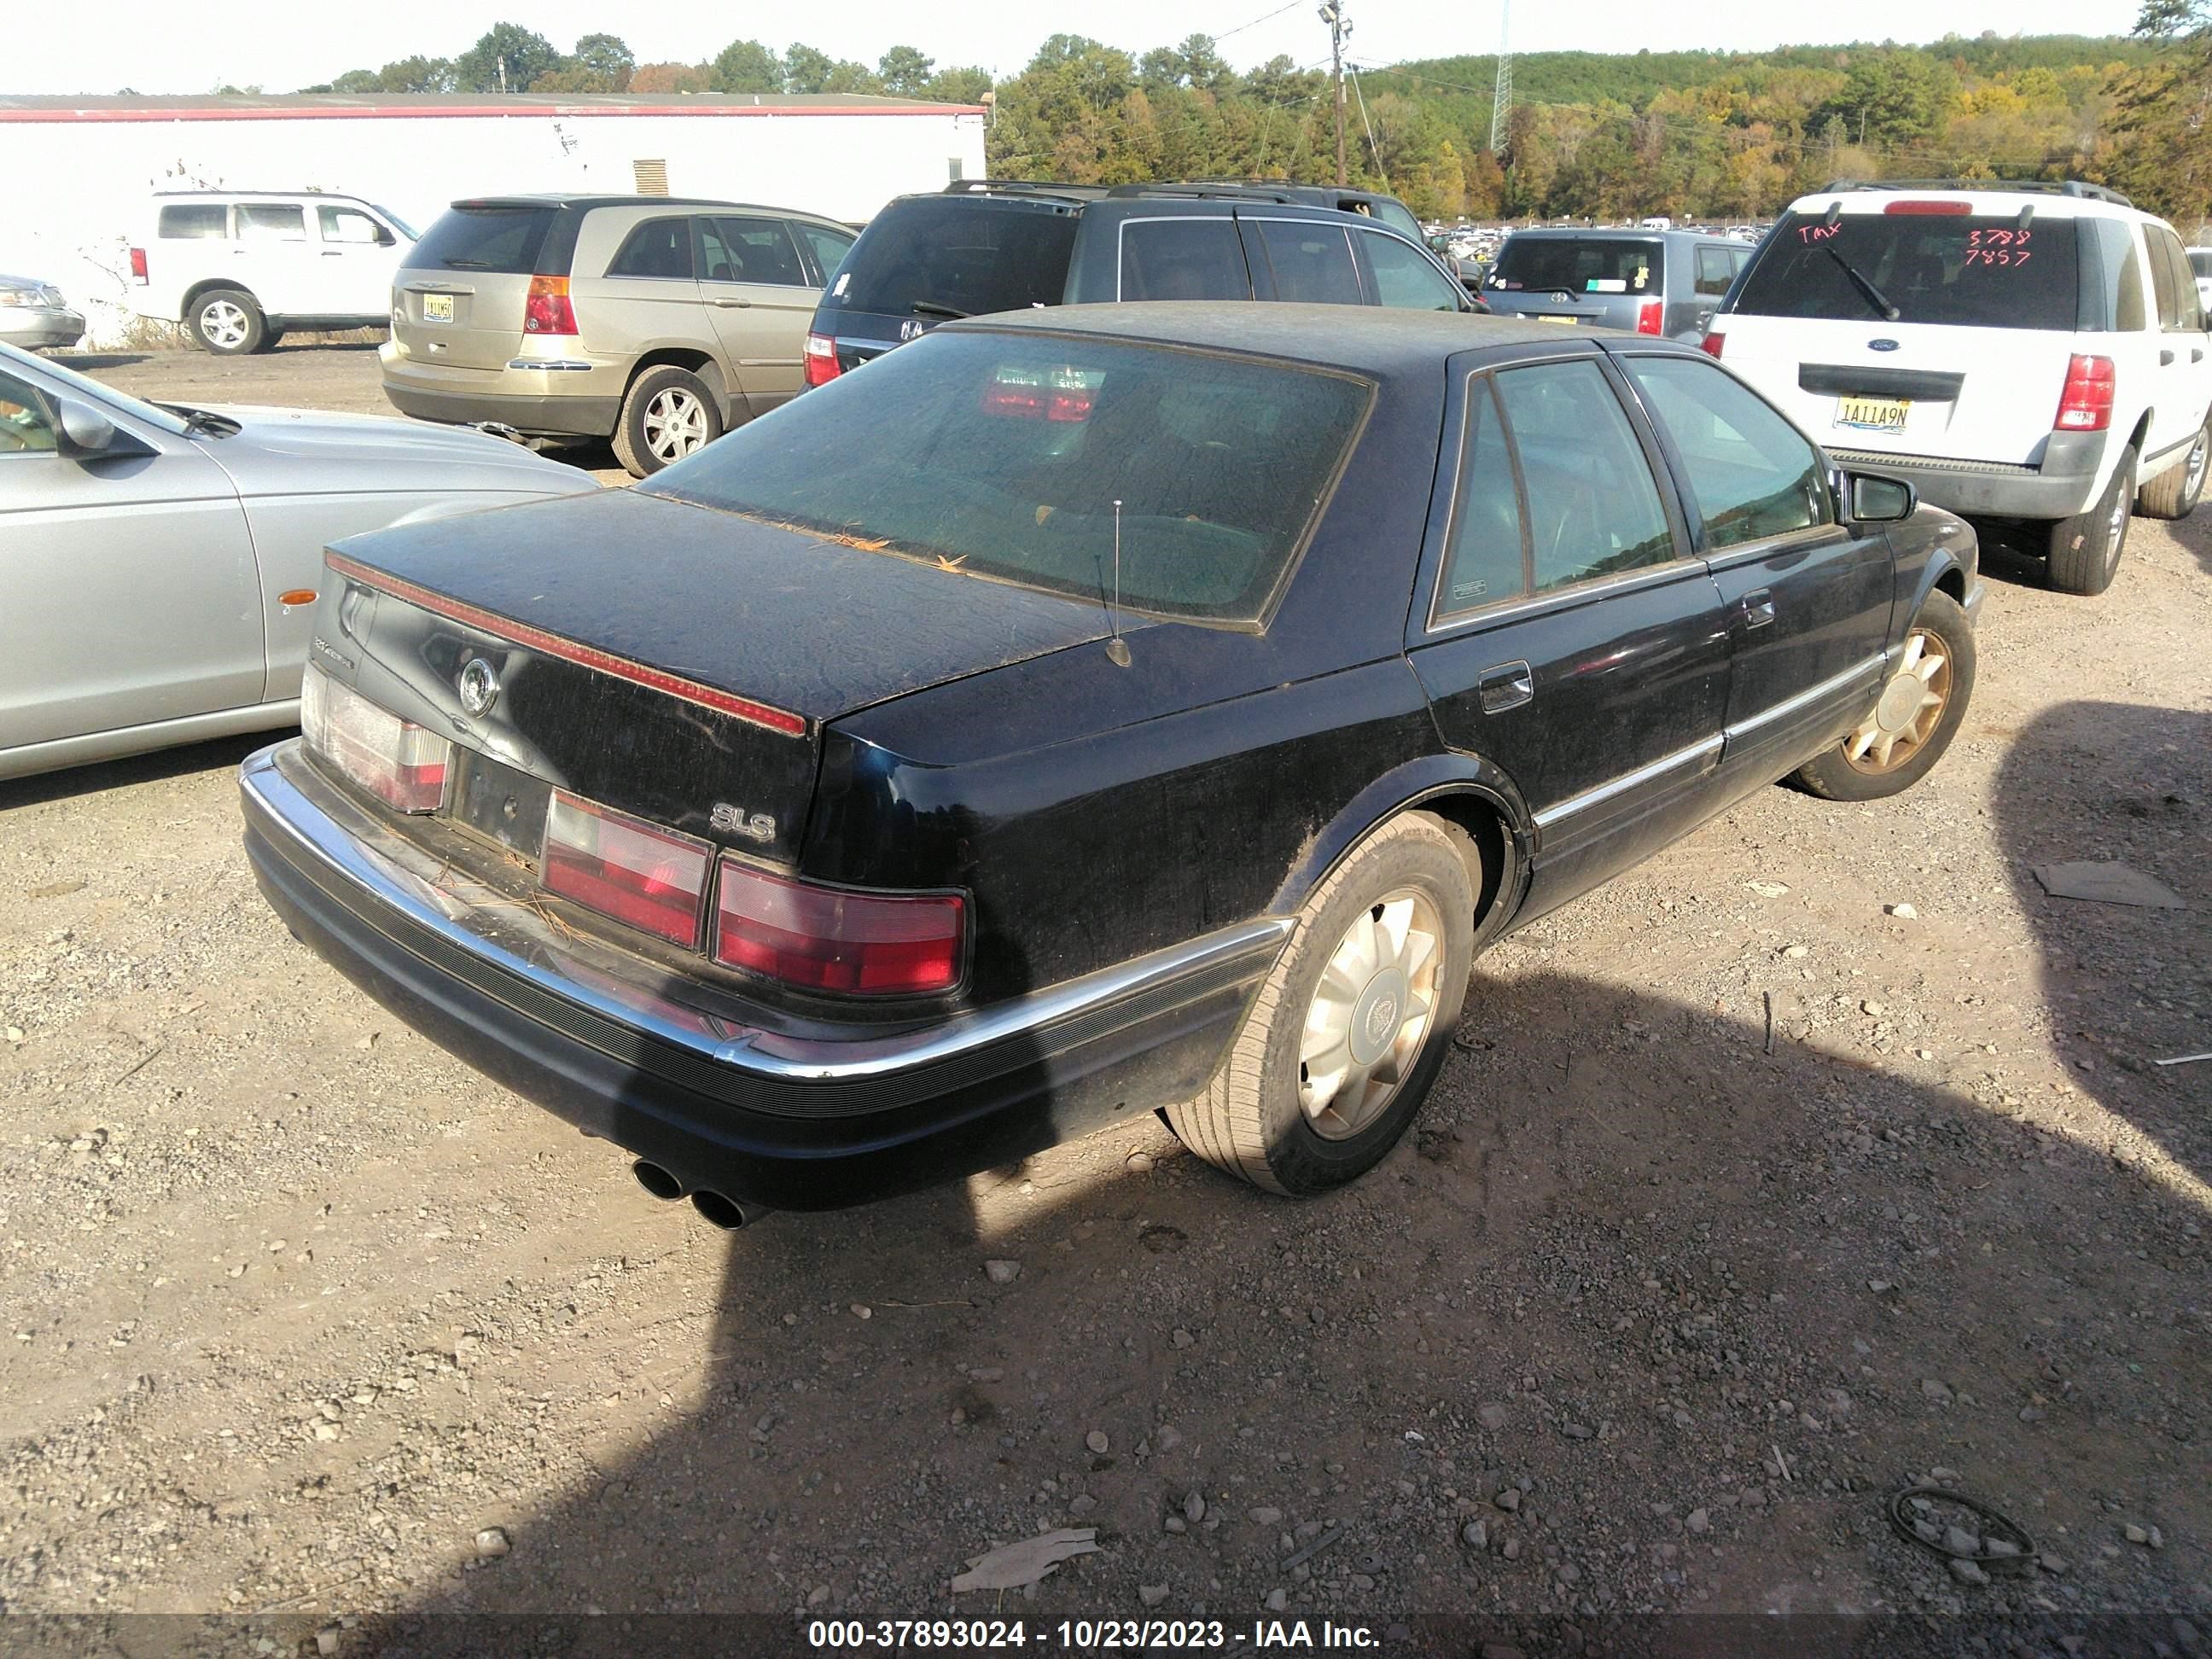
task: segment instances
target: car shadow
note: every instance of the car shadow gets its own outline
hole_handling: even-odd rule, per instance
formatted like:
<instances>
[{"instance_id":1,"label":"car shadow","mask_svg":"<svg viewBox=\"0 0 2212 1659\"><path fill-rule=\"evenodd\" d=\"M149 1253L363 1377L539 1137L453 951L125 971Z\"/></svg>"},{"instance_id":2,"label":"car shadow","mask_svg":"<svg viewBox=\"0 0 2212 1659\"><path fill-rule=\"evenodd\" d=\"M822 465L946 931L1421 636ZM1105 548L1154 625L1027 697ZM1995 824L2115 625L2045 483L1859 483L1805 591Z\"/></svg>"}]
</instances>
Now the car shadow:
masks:
<instances>
[{"instance_id":1,"label":"car shadow","mask_svg":"<svg viewBox=\"0 0 2212 1659\"><path fill-rule=\"evenodd\" d=\"M2208 573L2212 573L2212 507L2201 507L2185 520L2169 522L2163 526L2179 544Z\"/></svg>"},{"instance_id":2,"label":"car shadow","mask_svg":"<svg viewBox=\"0 0 2212 1659\"><path fill-rule=\"evenodd\" d=\"M554 1495L514 1492L465 1523L503 1529L371 1627L387 1652L805 1651L811 1618L1023 1618L1030 1634L1079 1616L1219 1618L1246 1632L1279 1591L1287 1618L1407 1621L1384 1651L1468 1654L1490 1639L1579 1650L1610 1629L1656 1652L1717 1651L1721 1620L1629 1620L1634 1610L1949 1615L1952 1635L2023 1628L2073 1637L2114 1608L2179 1607L2204 1556L2123 1543L2122 1519L2200 1539L2212 1522L2197 1468L2212 1369L2202 1330L2212 1072L2148 1063L2205 1041L2203 817L2212 794L2212 720L2201 713L2084 702L2008 735L1990 821L2036 959L1987 940L1969 890L1912 942L1869 938L1869 967L1911 953L1919 994L1948 1007L1942 1053L1916 1037L1910 1007L1868 1029L1850 976L1762 952L1728 1000L1558 971L1537 951L1476 976L1446 1068L1416 1133L1361 1182L1316 1201L1265 1197L1182 1154L1149 1118L966 1182L840 1213L777 1215L730 1236L698 1367L665 1415L618 1455L561 1450ZM1965 1590L1887 1524L1887 1496L1938 1466L2025 1526L2066 1569ZM2141 912L2045 898L2028 872L2055 857L2124 856L2179 889L2197 910ZM1098 1548L1026 1591L951 1595L947 1580L987 1548L1055 1526L1096 1528ZM1745 1625L1735 1651L1793 1651L1826 1626ZM2048 1036L2070 1064L2060 1085L2034 1052ZM1917 1628L1897 1623L1883 1651L1920 1651ZM639 1625L626 1614L724 1614Z\"/></svg>"},{"instance_id":3,"label":"car shadow","mask_svg":"<svg viewBox=\"0 0 2212 1659\"><path fill-rule=\"evenodd\" d=\"M82 764L12 780L0 780L0 811L220 769L233 769L255 750L292 734L292 727L210 739L105 762Z\"/></svg>"},{"instance_id":4,"label":"car shadow","mask_svg":"<svg viewBox=\"0 0 2212 1659\"><path fill-rule=\"evenodd\" d=\"M52 351L46 354L50 361L75 370L88 372L131 366L147 361L150 354L133 351Z\"/></svg>"}]
</instances>

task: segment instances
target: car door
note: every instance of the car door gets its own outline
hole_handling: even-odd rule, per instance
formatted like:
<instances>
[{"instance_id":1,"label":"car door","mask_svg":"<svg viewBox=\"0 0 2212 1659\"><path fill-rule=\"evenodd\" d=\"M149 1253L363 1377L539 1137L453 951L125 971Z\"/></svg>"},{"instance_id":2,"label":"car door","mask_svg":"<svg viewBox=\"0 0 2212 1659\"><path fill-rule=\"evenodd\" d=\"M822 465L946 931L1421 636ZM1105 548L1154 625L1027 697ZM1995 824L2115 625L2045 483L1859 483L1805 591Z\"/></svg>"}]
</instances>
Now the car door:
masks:
<instances>
[{"instance_id":1,"label":"car door","mask_svg":"<svg viewBox=\"0 0 2212 1659\"><path fill-rule=\"evenodd\" d=\"M1338 221L1259 215L1239 210L1235 216L1243 239L1255 298L1291 302L1362 305L1367 302L1351 248L1349 226Z\"/></svg>"},{"instance_id":2,"label":"car door","mask_svg":"<svg viewBox=\"0 0 2212 1659\"><path fill-rule=\"evenodd\" d=\"M314 209L322 308L317 314L335 317L383 318L390 310L392 283L398 266L397 240L392 230L357 207L324 203Z\"/></svg>"},{"instance_id":3,"label":"car door","mask_svg":"<svg viewBox=\"0 0 2212 1659\"><path fill-rule=\"evenodd\" d=\"M2152 419L2144 446L2144 459L2164 458L2192 441L2203 425L2212 398L2212 362L2209 360L2206 320L2186 255L2178 237L2163 224L2144 225L2156 304L2158 333Z\"/></svg>"},{"instance_id":4,"label":"car door","mask_svg":"<svg viewBox=\"0 0 2212 1659\"><path fill-rule=\"evenodd\" d=\"M800 391L803 344L820 292L811 285L792 234L781 219L763 216L724 215L699 218L699 285L713 329L752 416L758 416L787 401Z\"/></svg>"},{"instance_id":5,"label":"car door","mask_svg":"<svg viewBox=\"0 0 2212 1659\"><path fill-rule=\"evenodd\" d=\"M1624 402L1624 387L1593 346L1471 373L1454 362L1453 405L1408 653L1448 746L1486 757L1512 777L1534 818L1534 870L1526 915L1552 908L1662 844L1704 815L1722 745L1730 646L1718 595L1667 488L1659 452Z\"/></svg>"},{"instance_id":6,"label":"car door","mask_svg":"<svg viewBox=\"0 0 2212 1659\"><path fill-rule=\"evenodd\" d=\"M1895 557L1881 529L1838 523L1822 453L1777 411L1722 368L1698 355L1622 352L1618 358L1657 429L1699 551L1711 571L1734 640L1723 763L1730 770L1781 775L1848 729L1863 714L1883 667L1895 595Z\"/></svg>"},{"instance_id":7,"label":"car door","mask_svg":"<svg viewBox=\"0 0 2212 1659\"><path fill-rule=\"evenodd\" d=\"M264 696L266 656L260 583L246 516L227 474L190 439L101 404L100 412L155 453L82 459L61 453L55 404L48 387L0 365L0 750L252 705Z\"/></svg>"},{"instance_id":8,"label":"car door","mask_svg":"<svg viewBox=\"0 0 2212 1659\"><path fill-rule=\"evenodd\" d=\"M265 314L276 316L309 316L327 314L324 297L328 287L321 269L319 246L308 240L306 210L300 204L243 201L235 204L235 238L233 243L233 268L240 285L252 294Z\"/></svg>"},{"instance_id":9,"label":"car door","mask_svg":"<svg viewBox=\"0 0 2212 1659\"><path fill-rule=\"evenodd\" d=\"M597 214L579 241L570 291L580 327L585 331L589 351L614 359L631 359L672 342L706 348L713 334L695 272L695 220L689 213L672 212L641 220L623 229L619 220Z\"/></svg>"}]
</instances>

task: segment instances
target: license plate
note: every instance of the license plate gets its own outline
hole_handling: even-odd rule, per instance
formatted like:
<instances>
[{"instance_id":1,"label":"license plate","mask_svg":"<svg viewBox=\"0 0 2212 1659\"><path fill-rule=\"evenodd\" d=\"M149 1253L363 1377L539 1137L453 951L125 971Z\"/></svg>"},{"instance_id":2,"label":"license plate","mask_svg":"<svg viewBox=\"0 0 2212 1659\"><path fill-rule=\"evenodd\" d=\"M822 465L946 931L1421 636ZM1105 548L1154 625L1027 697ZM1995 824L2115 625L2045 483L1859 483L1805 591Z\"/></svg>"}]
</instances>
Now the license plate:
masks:
<instances>
[{"instance_id":1,"label":"license plate","mask_svg":"<svg viewBox=\"0 0 2212 1659\"><path fill-rule=\"evenodd\" d=\"M1844 396L1838 398L1834 423L1838 426L1863 430L1899 432L1905 428L1911 404L1910 400Z\"/></svg>"},{"instance_id":2,"label":"license plate","mask_svg":"<svg viewBox=\"0 0 2212 1659\"><path fill-rule=\"evenodd\" d=\"M454 318L454 296L443 294L426 294L422 296L422 313L423 321L451 323Z\"/></svg>"},{"instance_id":3,"label":"license plate","mask_svg":"<svg viewBox=\"0 0 2212 1659\"><path fill-rule=\"evenodd\" d=\"M1541 322L1567 325L1578 325L1580 319L1573 315L1539 314L1533 319Z\"/></svg>"}]
</instances>

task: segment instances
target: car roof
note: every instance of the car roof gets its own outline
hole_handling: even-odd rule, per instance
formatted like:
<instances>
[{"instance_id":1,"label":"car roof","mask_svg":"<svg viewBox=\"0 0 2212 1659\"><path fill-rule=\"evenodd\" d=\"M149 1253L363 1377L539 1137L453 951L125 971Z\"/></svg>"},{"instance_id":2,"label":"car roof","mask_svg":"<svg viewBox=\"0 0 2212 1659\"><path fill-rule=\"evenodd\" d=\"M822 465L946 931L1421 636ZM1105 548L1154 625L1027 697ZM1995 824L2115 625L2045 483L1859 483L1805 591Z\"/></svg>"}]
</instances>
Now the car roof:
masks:
<instances>
[{"instance_id":1,"label":"car roof","mask_svg":"<svg viewBox=\"0 0 2212 1659\"><path fill-rule=\"evenodd\" d=\"M1583 227L1543 226L1511 230L1510 238L1537 240L1574 240L1616 239L1642 241L1671 239L1695 241L1726 241L1732 240L1718 232L1708 232L1679 227L1666 228L1627 226Z\"/></svg>"},{"instance_id":2,"label":"car roof","mask_svg":"<svg viewBox=\"0 0 2212 1659\"><path fill-rule=\"evenodd\" d=\"M347 192L312 191L293 188L259 190L246 188L225 188L207 190L160 191L150 193L158 201L185 200L227 200L246 198L275 198L304 201L327 201L333 200L368 202L369 198Z\"/></svg>"},{"instance_id":3,"label":"car roof","mask_svg":"<svg viewBox=\"0 0 2212 1659\"><path fill-rule=\"evenodd\" d=\"M1799 215L1826 211L1830 204L1840 203L1844 212L1877 213L1899 197L1965 197L1972 213L1996 216L2014 214L2027 207L2052 217L2117 217L2153 219L2126 196L2106 187L2077 181L2036 181L1910 179L1869 181L1839 179L1820 190L1799 196L1786 210Z\"/></svg>"},{"instance_id":4,"label":"car roof","mask_svg":"<svg viewBox=\"0 0 2212 1659\"><path fill-rule=\"evenodd\" d=\"M748 205L720 198L682 198L635 194L590 194L576 192L549 192L476 197L455 199L448 204L455 210L544 207L583 210L606 207L649 206L690 207L734 207Z\"/></svg>"},{"instance_id":5,"label":"car roof","mask_svg":"<svg viewBox=\"0 0 2212 1659\"><path fill-rule=\"evenodd\" d=\"M1464 353L1534 344L1612 343L1602 332L1508 318L1392 308L1282 302L1158 301L1117 304L1060 306L946 323L938 331L1074 334L1269 356L1385 380L1432 373L1446 358ZM1617 343L1701 356L1694 346L1656 337L1623 335Z\"/></svg>"}]
</instances>

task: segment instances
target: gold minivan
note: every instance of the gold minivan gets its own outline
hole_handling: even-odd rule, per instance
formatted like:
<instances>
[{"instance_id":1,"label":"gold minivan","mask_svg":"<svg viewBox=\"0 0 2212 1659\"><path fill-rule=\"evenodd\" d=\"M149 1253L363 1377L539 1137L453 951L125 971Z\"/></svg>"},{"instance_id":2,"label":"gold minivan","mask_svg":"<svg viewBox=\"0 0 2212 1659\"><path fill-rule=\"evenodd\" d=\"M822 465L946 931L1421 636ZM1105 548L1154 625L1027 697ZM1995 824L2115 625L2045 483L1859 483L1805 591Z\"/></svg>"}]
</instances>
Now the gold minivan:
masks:
<instances>
[{"instance_id":1,"label":"gold minivan","mask_svg":"<svg viewBox=\"0 0 2212 1659\"><path fill-rule=\"evenodd\" d=\"M779 209L684 198L564 194L490 198L456 202L414 246L393 281L391 340L380 348L385 395L405 415L449 423L495 422L526 436L561 441L605 438L632 476L645 477L794 396L800 388L804 339L818 298L855 238L852 228L827 218Z\"/></svg>"}]
</instances>

